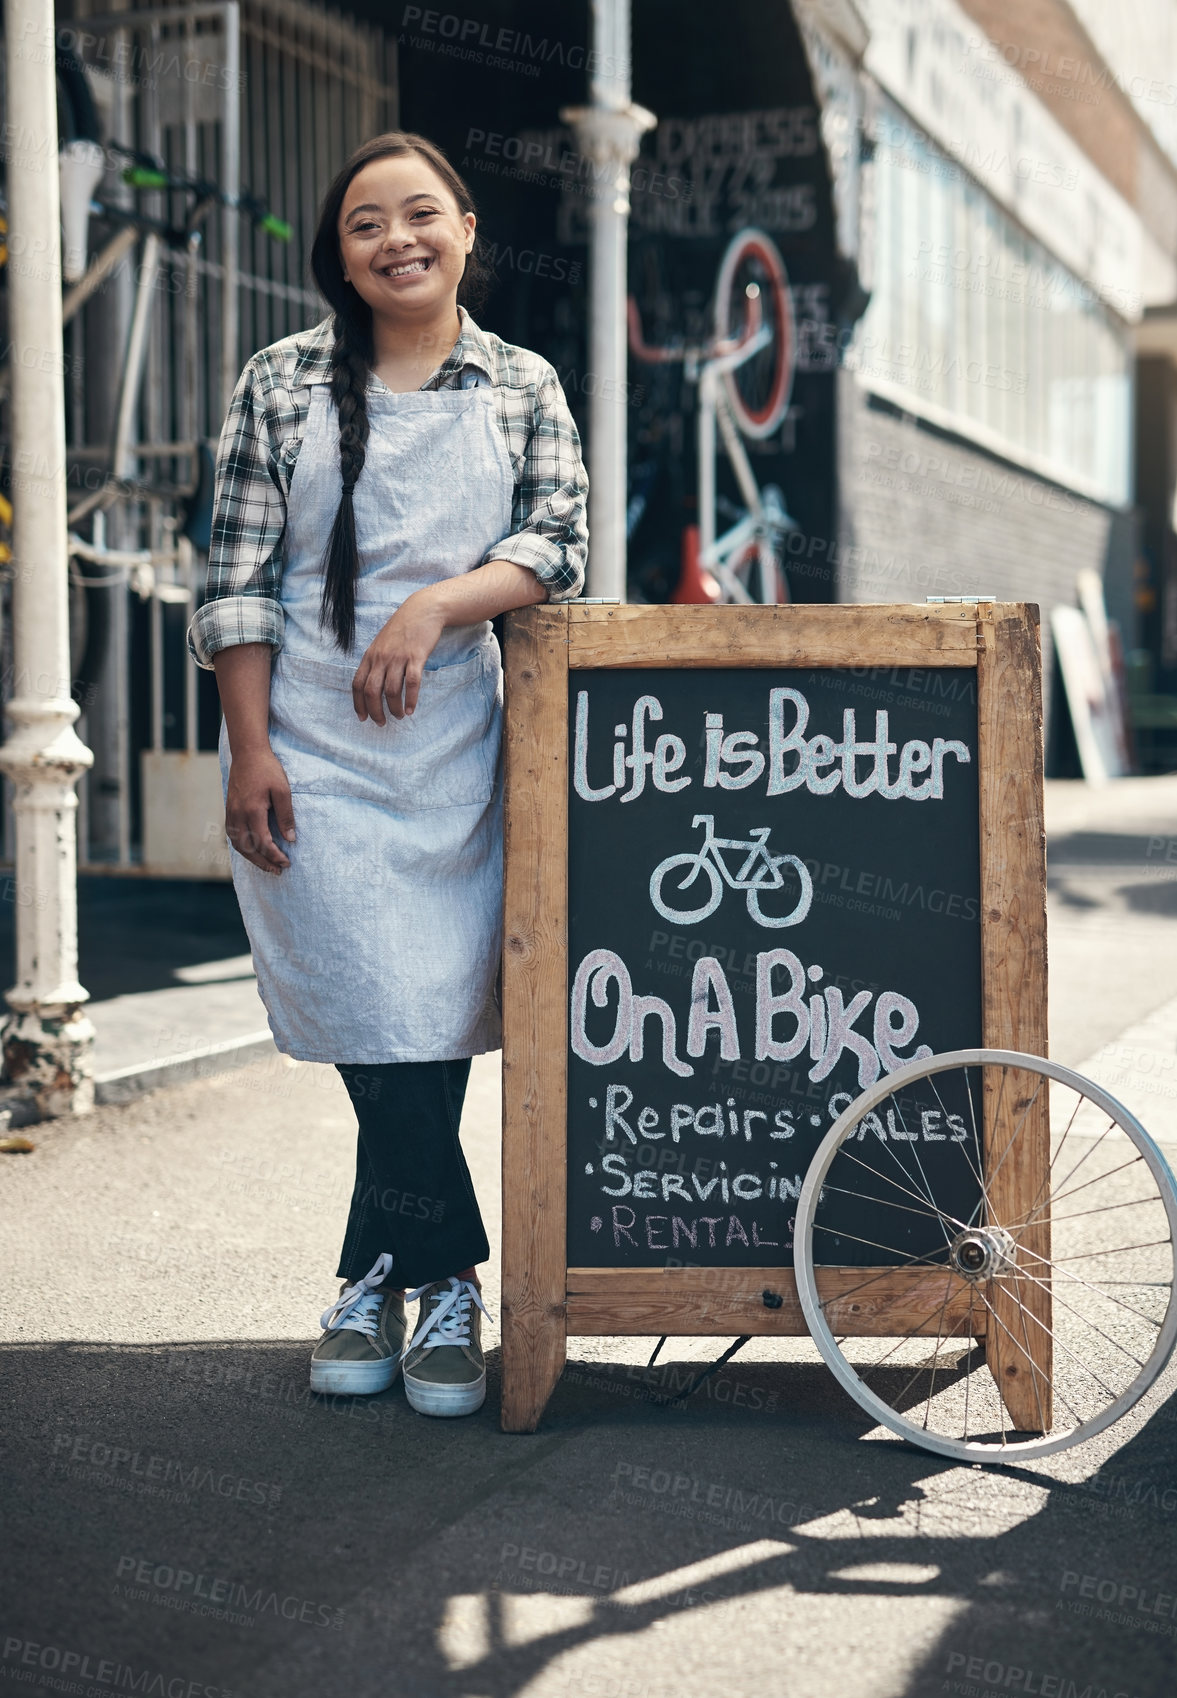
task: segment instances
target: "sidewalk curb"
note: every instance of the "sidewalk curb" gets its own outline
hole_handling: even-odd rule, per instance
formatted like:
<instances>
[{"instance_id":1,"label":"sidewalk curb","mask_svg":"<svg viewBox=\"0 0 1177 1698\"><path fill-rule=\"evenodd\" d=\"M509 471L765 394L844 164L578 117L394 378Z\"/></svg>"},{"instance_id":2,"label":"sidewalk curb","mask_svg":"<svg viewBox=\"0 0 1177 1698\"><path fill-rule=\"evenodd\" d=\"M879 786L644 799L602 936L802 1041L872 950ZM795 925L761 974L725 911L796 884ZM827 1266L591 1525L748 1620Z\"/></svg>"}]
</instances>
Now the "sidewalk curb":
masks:
<instances>
[{"instance_id":1,"label":"sidewalk curb","mask_svg":"<svg viewBox=\"0 0 1177 1698\"><path fill-rule=\"evenodd\" d=\"M95 1105L125 1104L147 1092L160 1087L214 1075L229 1067L245 1065L275 1051L269 1028L216 1044L204 1046L155 1061L137 1064L95 1076Z\"/></svg>"}]
</instances>

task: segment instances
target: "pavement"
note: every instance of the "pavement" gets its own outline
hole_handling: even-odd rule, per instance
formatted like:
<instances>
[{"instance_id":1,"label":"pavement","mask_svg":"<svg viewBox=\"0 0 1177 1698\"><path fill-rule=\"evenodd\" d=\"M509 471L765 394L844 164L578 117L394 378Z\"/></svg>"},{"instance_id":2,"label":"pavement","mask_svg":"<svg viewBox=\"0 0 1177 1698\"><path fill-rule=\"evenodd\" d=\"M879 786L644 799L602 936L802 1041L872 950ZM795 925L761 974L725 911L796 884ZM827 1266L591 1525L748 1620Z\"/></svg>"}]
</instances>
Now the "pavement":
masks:
<instances>
[{"instance_id":1,"label":"pavement","mask_svg":"<svg viewBox=\"0 0 1177 1698\"><path fill-rule=\"evenodd\" d=\"M489 1399L478 1416L446 1424L415 1416L396 1389L373 1399L310 1398L305 1361L332 1279L349 1188L355 1121L334 1070L290 1061L271 1050L244 1066L224 1064L70 1121L32 1127L33 1154L0 1158L1 1369L10 1407L0 1451L0 1692L162 1693L167 1698L490 1698L891 1698L1026 1693L1052 1698L1172 1698L1177 1656L1177 1369L1099 1439L1028 1465L962 1468L883 1436L839 1389L808 1342L756 1341L678 1409L655 1402L723 1341L675 1339L648 1373L649 1339L570 1338L568 1367L536 1435L499 1432L497 1327L489 1328ZM1050 786L1051 1044L1057 1060L1099 1071L1146 1125L1177 1136L1177 778ZM176 891L157 916L191 940L182 960L159 940L137 957L136 982L83 965L114 1042L120 999L146 996L143 1031L201 1031L203 999L252 994L239 949L202 901L179 926ZM494 1056L475 1062L462 1133L492 1235L487 1304L497 1316L498 1065ZM126 897L109 899L106 936L116 940Z\"/></svg>"},{"instance_id":2,"label":"pavement","mask_svg":"<svg viewBox=\"0 0 1177 1698\"><path fill-rule=\"evenodd\" d=\"M161 1085L275 1052L258 994L247 940L232 886L228 881L156 880L133 875L86 874L78 880L79 978L90 994L86 1009L95 1028L95 1094L98 1102L120 1102ZM0 880L0 960L13 961L16 887L10 875Z\"/></svg>"}]
</instances>

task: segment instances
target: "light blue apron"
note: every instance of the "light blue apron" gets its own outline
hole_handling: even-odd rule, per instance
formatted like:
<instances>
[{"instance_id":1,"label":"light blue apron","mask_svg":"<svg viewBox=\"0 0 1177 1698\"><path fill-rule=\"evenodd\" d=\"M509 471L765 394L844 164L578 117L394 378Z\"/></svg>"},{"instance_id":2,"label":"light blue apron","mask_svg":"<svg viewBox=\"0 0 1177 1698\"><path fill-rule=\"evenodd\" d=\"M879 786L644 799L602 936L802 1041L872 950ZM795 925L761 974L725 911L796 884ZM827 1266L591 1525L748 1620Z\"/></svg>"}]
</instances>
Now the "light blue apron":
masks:
<instances>
[{"instance_id":1,"label":"light blue apron","mask_svg":"<svg viewBox=\"0 0 1177 1698\"><path fill-rule=\"evenodd\" d=\"M502 1029L495 994L502 925L501 666L489 623L446 629L430 659L414 715L380 725L356 717L350 683L364 651L398 606L417 588L463 574L510 532L514 480L491 386L468 368L464 389L394 394L374 381L368 393L370 443L353 498L361 564L356 587L356 642L346 655L319 624L323 556L339 498L338 420L326 384L316 385L288 499L281 598L285 616L284 646L273 658L269 739L291 785L297 841L285 847L292 865L275 877L231 853L233 878L275 1044L292 1057L316 1062L376 1063L465 1057L499 1047ZM226 791L230 757L224 724L219 748Z\"/></svg>"}]
</instances>

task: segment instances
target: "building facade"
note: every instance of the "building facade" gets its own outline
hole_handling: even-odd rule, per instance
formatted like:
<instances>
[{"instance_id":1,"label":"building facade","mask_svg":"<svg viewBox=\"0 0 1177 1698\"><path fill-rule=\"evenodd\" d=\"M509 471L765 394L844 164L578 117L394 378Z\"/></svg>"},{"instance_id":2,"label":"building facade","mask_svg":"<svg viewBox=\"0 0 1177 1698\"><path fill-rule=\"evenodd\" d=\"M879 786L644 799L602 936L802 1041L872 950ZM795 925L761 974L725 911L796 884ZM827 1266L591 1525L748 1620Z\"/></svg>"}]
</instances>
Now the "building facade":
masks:
<instances>
[{"instance_id":1,"label":"building facade","mask_svg":"<svg viewBox=\"0 0 1177 1698\"><path fill-rule=\"evenodd\" d=\"M837 584L840 600L882 600L896 594L983 594L1038 602L1042 608L1048 712L1048 769L1071 771L1047 616L1055 605L1074 605L1078 573L1095 569L1128 651L1149 640L1136 433L1136 335L1151 308L1174 299L1177 177L1168 153L1133 102L1130 89L1143 87L1143 68L1109 65L1068 6L1045 4L1029 9L977 0L864 0L861 12L869 37L858 64L867 115L859 165L870 302L844 355L839 380ZM1146 63L1154 84L1165 63L1154 51Z\"/></svg>"},{"instance_id":2,"label":"building facade","mask_svg":"<svg viewBox=\"0 0 1177 1698\"><path fill-rule=\"evenodd\" d=\"M632 173L628 284L647 345L699 344L713 333L716 280L734 234L750 226L771 236L787 269L796 367L784 420L746 447L757 482L778 487L794 525L784 542L789 593L797 601L900 601L973 594L1039 602L1043 615L1051 765L1070 770L1049 631L1050 608L1074 603L1079 572L1095 570L1127 650L1147 655L1155 688L1177 684L1177 5L1147 0L1123 31L1095 0L726 0L632 0L632 96L654 116ZM77 691L96 765L81 781L81 866L223 878L215 680L190 667L182 635L204 582L200 528L191 518L233 375L254 349L321 316L305 265L317 200L344 156L369 133L398 124L438 140L472 187L495 278L479 322L553 361L582 429L599 382L588 354L589 203L595 166L576 150L569 109L584 103L595 62L588 0L488 0L454 11L375 0L219 0L168 7L59 0L59 25L86 65L106 137L251 194L294 227L283 244L256 221L216 208L188 250L167 246L157 273L140 387L128 406L123 495L105 511L80 499L106 475L141 277L128 263L73 320L66 351L69 416ZM629 441L629 594L655 602L673 595L697 510L696 382L688 361L652 362L635 352L617 403ZM114 155L100 193L174 222L180 200L126 193ZM738 518L743 497L729 467L719 467L718 512Z\"/></svg>"}]
</instances>

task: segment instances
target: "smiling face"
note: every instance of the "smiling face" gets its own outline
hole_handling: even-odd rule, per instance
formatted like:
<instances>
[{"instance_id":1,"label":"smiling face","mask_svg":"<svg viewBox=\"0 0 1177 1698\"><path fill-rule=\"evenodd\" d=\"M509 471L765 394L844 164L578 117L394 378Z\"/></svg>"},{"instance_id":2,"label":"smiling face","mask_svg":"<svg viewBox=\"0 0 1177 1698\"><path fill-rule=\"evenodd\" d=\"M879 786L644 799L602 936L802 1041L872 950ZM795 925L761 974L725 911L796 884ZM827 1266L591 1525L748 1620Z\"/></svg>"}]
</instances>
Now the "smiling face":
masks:
<instances>
[{"instance_id":1,"label":"smiling face","mask_svg":"<svg viewBox=\"0 0 1177 1698\"><path fill-rule=\"evenodd\" d=\"M467 256L473 245L476 219L472 213L462 214L451 191L423 157L414 153L377 158L362 168L348 185L337 225L343 274L378 318L429 318L454 307Z\"/></svg>"}]
</instances>

